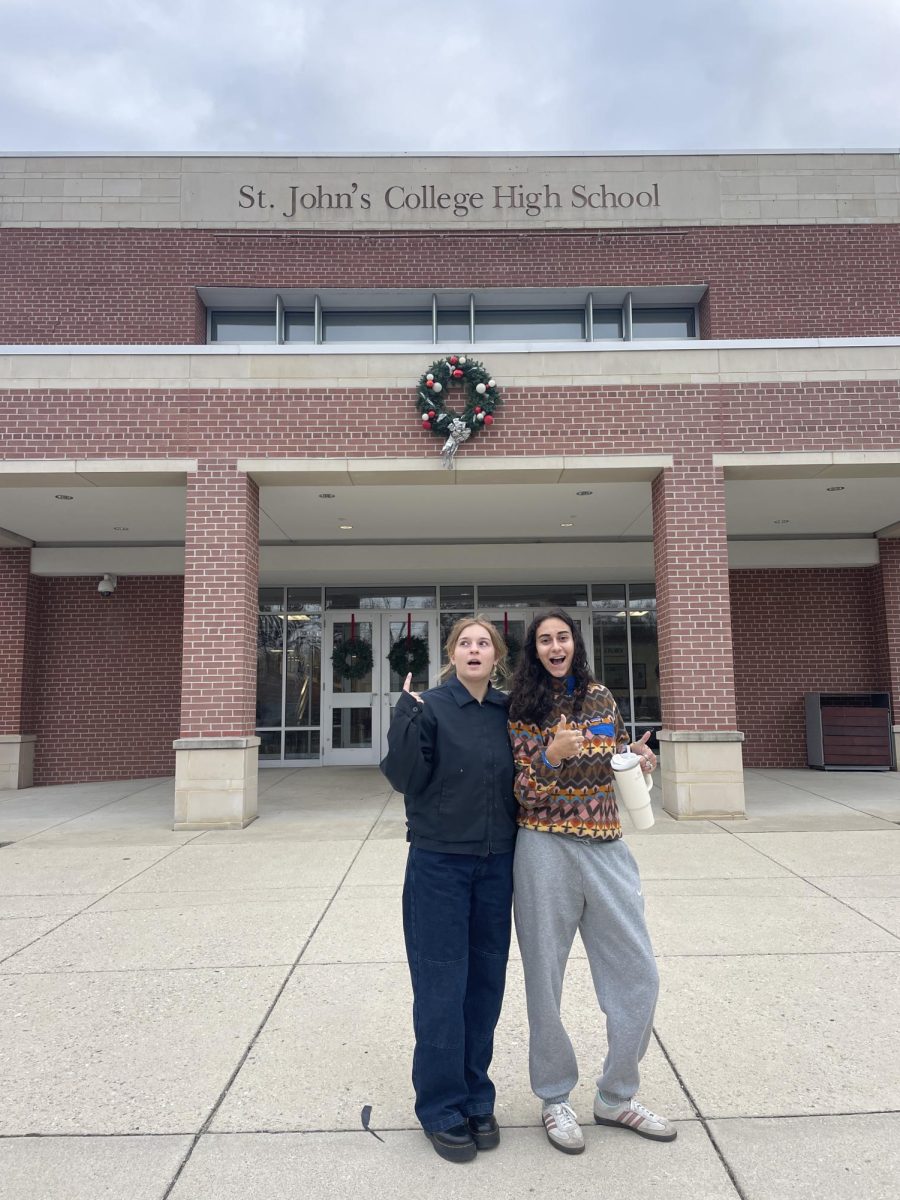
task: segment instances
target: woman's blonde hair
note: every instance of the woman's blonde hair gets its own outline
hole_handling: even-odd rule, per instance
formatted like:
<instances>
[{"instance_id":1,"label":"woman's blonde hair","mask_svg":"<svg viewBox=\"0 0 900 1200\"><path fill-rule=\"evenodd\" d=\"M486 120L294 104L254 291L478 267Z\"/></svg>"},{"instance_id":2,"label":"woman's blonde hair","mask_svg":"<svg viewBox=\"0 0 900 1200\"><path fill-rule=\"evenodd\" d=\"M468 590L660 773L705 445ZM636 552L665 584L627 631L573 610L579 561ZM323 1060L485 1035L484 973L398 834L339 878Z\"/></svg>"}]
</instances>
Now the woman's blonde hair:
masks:
<instances>
[{"instance_id":1,"label":"woman's blonde hair","mask_svg":"<svg viewBox=\"0 0 900 1200\"><path fill-rule=\"evenodd\" d=\"M451 628L444 646L448 661L439 673L439 680L444 681L455 673L455 668L451 660L462 631L472 625L477 625L485 629L489 636L495 652L495 662L491 678L493 680L505 678L507 673L506 661L508 652L506 643L490 619L477 613L474 617L463 617L457 620Z\"/></svg>"}]
</instances>

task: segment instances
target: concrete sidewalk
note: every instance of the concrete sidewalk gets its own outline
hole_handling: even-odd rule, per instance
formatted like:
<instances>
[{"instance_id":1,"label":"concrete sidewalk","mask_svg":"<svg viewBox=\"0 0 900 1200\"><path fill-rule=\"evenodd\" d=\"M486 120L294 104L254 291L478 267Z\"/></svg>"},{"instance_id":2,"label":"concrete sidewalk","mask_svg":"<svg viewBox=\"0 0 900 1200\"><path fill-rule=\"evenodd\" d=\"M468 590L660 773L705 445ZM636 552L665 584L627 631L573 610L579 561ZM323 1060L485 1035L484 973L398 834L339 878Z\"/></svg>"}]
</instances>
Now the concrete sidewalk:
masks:
<instances>
[{"instance_id":1,"label":"concrete sidewalk","mask_svg":"<svg viewBox=\"0 0 900 1200\"><path fill-rule=\"evenodd\" d=\"M749 771L747 821L678 823L664 816L650 833L627 836L640 866L663 988L640 1098L678 1122L678 1141L662 1146L590 1122L593 1077L605 1051L604 1032L579 944L567 975L565 1006L583 1074L572 1102L584 1121L588 1152L572 1159L550 1148L527 1079L527 1029L520 967L515 949L494 1060L502 1147L462 1167L439 1160L415 1124L410 1083L411 1013L399 912L405 852L402 806L376 770L262 771L260 819L243 832L171 833L173 781L148 780L0 792L0 868L0 1190L6 1200L207 1200L434 1197L573 1197L594 1200L896 1200L900 1175L900 1038L897 1019L900 952L900 775ZM364 1103L382 1142L359 1127Z\"/></svg>"}]
</instances>

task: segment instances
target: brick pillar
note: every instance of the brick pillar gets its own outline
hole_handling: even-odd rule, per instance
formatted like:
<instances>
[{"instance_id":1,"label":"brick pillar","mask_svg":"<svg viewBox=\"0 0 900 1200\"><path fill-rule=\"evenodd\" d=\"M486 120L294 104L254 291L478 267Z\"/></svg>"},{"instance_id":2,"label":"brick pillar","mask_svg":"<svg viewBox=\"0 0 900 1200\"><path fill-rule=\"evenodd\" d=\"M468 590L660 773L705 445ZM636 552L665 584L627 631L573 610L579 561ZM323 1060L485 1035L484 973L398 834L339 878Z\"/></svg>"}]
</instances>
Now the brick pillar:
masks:
<instances>
[{"instance_id":1,"label":"brick pillar","mask_svg":"<svg viewBox=\"0 0 900 1200\"><path fill-rule=\"evenodd\" d=\"M882 627L878 632L878 644L881 651L879 664L884 688L890 692L893 720L894 750L894 768L900 770L900 538L879 538L879 557L880 591L877 607Z\"/></svg>"},{"instance_id":2,"label":"brick pillar","mask_svg":"<svg viewBox=\"0 0 900 1200\"><path fill-rule=\"evenodd\" d=\"M202 461L199 470L187 477L182 688L180 737L174 742L176 753L175 829L242 828L257 816L258 739L255 735L256 642L258 602L258 490L254 482L230 464L222 461Z\"/></svg>"},{"instance_id":3,"label":"brick pillar","mask_svg":"<svg viewBox=\"0 0 900 1200\"><path fill-rule=\"evenodd\" d=\"M724 486L723 472L706 459L688 457L660 474L653 483L653 521L660 665L660 685L663 727L660 733L664 809L677 818L744 816L743 769L741 751L742 734L737 732L730 613Z\"/></svg>"},{"instance_id":4,"label":"brick pillar","mask_svg":"<svg viewBox=\"0 0 900 1200\"><path fill-rule=\"evenodd\" d=\"M36 581L30 575L30 549L2 549L0 553L0 789L17 789L31 787L33 779L33 767L36 736L33 732L33 691L39 599Z\"/></svg>"}]
</instances>

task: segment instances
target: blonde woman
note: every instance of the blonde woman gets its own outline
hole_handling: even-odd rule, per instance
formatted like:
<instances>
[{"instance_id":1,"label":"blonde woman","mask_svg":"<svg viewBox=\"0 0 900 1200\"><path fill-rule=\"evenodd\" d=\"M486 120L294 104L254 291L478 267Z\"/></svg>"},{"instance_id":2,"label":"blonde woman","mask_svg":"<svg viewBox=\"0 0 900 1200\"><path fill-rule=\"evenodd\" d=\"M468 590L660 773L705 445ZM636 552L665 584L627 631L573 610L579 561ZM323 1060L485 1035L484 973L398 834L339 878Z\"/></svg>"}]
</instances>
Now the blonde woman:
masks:
<instances>
[{"instance_id":1,"label":"blonde woman","mask_svg":"<svg viewBox=\"0 0 900 1200\"><path fill-rule=\"evenodd\" d=\"M403 895L404 932L414 998L413 1018L416 1043L412 1071L417 1117L439 1156L462 1163L499 1144L500 1131L493 1114L496 1091L488 1073L503 995L511 931L512 872L516 825L513 760L507 732L507 696L490 682L506 655L505 645L490 621L477 617L457 620L446 642L448 661L444 682L420 695L411 691L408 675L388 733L388 753L380 767L394 788L405 796L409 849Z\"/></svg>"}]
</instances>

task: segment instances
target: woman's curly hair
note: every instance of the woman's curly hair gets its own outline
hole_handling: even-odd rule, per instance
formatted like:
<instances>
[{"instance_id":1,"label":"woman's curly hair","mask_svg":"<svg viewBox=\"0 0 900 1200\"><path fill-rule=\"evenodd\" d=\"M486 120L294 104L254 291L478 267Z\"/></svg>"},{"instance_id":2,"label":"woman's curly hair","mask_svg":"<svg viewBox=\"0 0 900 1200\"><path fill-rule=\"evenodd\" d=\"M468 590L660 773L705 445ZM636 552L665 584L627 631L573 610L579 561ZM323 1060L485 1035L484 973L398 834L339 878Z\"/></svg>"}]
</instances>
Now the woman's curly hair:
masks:
<instances>
[{"instance_id":1,"label":"woman's curly hair","mask_svg":"<svg viewBox=\"0 0 900 1200\"><path fill-rule=\"evenodd\" d=\"M545 620L555 618L565 623L572 633L574 652L571 671L575 683L574 694L574 714L580 713L589 685L594 681L588 663L587 654L579 623L574 621L564 610L554 608L538 613L529 626L510 687L509 719L539 726L545 725L558 704L558 684L545 668L537 655L536 646L537 629Z\"/></svg>"}]
</instances>

